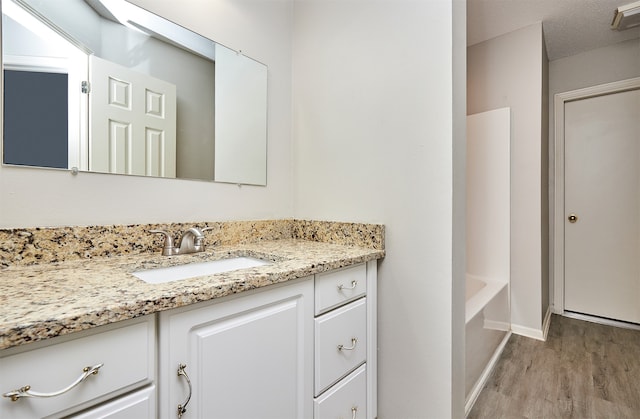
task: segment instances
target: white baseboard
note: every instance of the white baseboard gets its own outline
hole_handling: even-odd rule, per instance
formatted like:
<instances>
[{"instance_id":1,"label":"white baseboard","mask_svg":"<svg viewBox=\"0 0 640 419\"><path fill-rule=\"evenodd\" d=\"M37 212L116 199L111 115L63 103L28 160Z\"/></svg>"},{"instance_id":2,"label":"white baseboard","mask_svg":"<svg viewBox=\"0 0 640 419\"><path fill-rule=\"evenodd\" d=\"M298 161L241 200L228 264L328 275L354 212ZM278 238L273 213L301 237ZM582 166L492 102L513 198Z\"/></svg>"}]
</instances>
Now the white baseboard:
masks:
<instances>
[{"instance_id":1,"label":"white baseboard","mask_svg":"<svg viewBox=\"0 0 640 419\"><path fill-rule=\"evenodd\" d=\"M505 336L500 344L497 348L490 360L472 389L471 390L465 404L465 418L467 417L481 392L489 378L503 351L512 333L508 332Z\"/></svg>"},{"instance_id":2,"label":"white baseboard","mask_svg":"<svg viewBox=\"0 0 640 419\"><path fill-rule=\"evenodd\" d=\"M511 328L512 333L526 337L542 341L545 341L545 337L543 329L535 329L523 326L517 325L512 323Z\"/></svg>"},{"instance_id":3,"label":"white baseboard","mask_svg":"<svg viewBox=\"0 0 640 419\"><path fill-rule=\"evenodd\" d=\"M514 324L511 325L511 331L515 334L538 340L542 341L546 341L550 325L552 310L549 306L545 315L541 329L536 329L518 325Z\"/></svg>"}]
</instances>

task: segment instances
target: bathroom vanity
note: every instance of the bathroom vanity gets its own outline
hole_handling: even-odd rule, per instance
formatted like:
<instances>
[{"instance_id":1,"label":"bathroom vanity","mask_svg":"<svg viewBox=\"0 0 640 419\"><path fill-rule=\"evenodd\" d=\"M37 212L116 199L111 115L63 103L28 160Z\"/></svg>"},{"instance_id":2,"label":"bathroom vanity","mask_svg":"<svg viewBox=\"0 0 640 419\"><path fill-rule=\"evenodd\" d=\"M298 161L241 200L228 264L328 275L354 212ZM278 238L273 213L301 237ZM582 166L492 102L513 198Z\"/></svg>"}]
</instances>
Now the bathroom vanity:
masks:
<instances>
[{"instance_id":1,"label":"bathroom vanity","mask_svg":"<svg viewBox=\"0 0 640 419\"><path fill-rule=\"evenodd\" d=\"M187 411L198 417L332 418L337 416L367 418L367 411L375 411L375 407L367 407L368 401L375 405L375 394L367 395L366 365L375 370L374 343L370 339L375 337L375 313L373 303L369 307L364 291L368 289L372 297L375 293L376 261L298 279L289 283L220 302L203 303L160 313L159 366L159 417L169 419L177 416L177 406L184 406L188 399ZM325 300L330 292L337 308L326 315L314 318L314 313L325 309L317 303ZM352 379L351 374L363 377L357 383L347 386ZM182 365L186 375L177 374Z\"/></svg>"},{"instance_id":2,"label":"bathroom vanity","mask_svg":"<svg viewBox=\"0 0 640 419\"><path fill-rule=\"evenodd\" d=\"M341 417L372 418L376 416L376 306L377 261L385 250L293 238L222 246L195 255L169 256L141 254L5 268L0 283L0 395L0 417L22 418L70 416L84 418L212 418L253 417L308 418ZM215 260L239 255L262 258L270 263L260 266L158 284L147 284L131 274L138 270Z\"/></svg>"}]
</instances>

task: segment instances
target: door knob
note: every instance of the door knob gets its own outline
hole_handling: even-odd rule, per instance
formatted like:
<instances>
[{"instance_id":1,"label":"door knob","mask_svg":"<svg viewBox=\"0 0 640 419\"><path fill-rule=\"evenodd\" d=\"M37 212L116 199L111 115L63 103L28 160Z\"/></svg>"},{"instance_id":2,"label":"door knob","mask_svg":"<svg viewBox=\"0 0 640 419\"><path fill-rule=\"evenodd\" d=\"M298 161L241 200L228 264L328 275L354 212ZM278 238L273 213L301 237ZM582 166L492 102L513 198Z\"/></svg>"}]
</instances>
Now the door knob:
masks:
<instances>
[{"instance_id":1,"label":"door knob","mask_svg":"<svg viewBox=\"0 0 640 419\"><path fill-rule=\"evenodd\" d=\"M570 214L568 217L569 222L572 223L576 223L578 219L577 215L573 214Z\"/></svg>"}]
</instances>

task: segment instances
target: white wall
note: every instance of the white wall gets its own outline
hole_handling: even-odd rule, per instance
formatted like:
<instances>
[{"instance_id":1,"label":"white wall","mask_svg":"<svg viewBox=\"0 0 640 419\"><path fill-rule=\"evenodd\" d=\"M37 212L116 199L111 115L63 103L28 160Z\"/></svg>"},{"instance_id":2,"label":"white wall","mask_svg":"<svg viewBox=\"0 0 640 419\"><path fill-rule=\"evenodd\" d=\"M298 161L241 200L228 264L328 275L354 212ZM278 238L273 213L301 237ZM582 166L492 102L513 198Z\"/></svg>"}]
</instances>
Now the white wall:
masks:
<instances>
[{"instance_id":1,"label":"white wall","mask_svg":"<svg viewBox=\"0 0 640 419\"><path fill-rule=\"evenodd\" d=\"M236 1L232 0L182 0L178 8L173 0L136 0L132 2L235 49L241 49L248 55L268 65L268 136L267 187L237 186L227 184L82 173L74 177L68 171L6 167L0 167L0 228L39 226L116 224L210 220L287 218L293 215L291 111L291 38L293 11L293 0L275 0L267 2L259 0Z\"/></svg>"},{"instance_id":2,"label":"white wall","mask_svg":"<svg viewBox=\"0 0 640 419\"><path fill-rule=\"evenodd\" d=\"M543 47L542 24L538 23L468 48L468 89L467 112L472 114L503 107L512 107L511 162L511 322L515 332L541 337L543 320L540 314L543 303L542 293L544 276L542 267L543 237L542 231L548 227L543 225L542 194L546 192L546 181L543 188L542 161L542 143Z\"/></svg>"},{"instance_id":3,"label":"white wall","mask_svg":"<svg viewBox=\"0 0 640 419\"><path fill-rule=\"evenodd\" d=\"M442 0L419 2L409 0L351 1L300 0L295 2L294 57L295 217L382 223L386 226L386 257L379 267L379 417L408 418L462 417L464 401L464 307L461 275L464 271L464 257L465 25L465 3Z\"/></svg>"},{"instance_id":4,"label":"white wall","mask_svg":"<svg viewBox=\"0 0 640 419\"><path fill-rule=\"evenodd\" d=\"M549 136L550 140L549 155L549 161L550 173L549 177L550 193L550 207L555 208L554 192L555 176L554 170L555 164L555 150L553 146L555 141L554 94L561 93L611 82L624 80L640 76L640 40L635 39L596 49L572 56L549 62L549 95L548 99L549 119ZM555 278L552 278L552 283L550 287L551 300L553 303L554 285ZM550 255L550 262L552 267L554 262L553 252L554 248L552 243ZM551 217L551 237L554 237L553 217Z\"/></svg>"}]
</instances>

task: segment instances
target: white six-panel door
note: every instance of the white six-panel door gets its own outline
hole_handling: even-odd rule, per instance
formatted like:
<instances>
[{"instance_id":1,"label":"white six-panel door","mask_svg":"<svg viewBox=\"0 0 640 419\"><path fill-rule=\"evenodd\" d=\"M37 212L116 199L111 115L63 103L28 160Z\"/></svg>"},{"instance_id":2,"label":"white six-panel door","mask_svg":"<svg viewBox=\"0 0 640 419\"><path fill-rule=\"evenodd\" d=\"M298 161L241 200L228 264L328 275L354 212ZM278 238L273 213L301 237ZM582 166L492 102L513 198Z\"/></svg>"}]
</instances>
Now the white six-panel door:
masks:
<instances>
[{"instance_id":1,"label":"white six-panel door","mask_svg":"<svg viewBox=\"0 0 640 419\"><path fill-rule=\"evenodd\" d=\"M564 306L565 310L631 322L640 323L640 89L572 101L565 104L565 273Z\"/></svg>"},{"instance_id":2,"label":"white six-panel door","mask_svg":"<svg viewBox=\"0 0 640 419\"><path fill-rule=\"evenodd\" d=\"M171 177L176 177L176 87L172 84L129 69L100 58L91 55L90 60L90 79L91 83L90 108L89 170L93 171L126 174Z\"/></svg>"}]
</instances>

